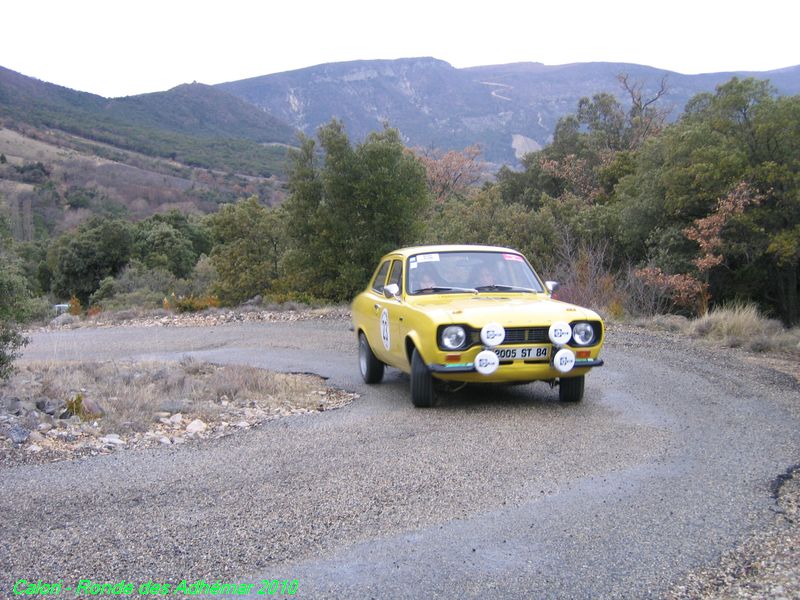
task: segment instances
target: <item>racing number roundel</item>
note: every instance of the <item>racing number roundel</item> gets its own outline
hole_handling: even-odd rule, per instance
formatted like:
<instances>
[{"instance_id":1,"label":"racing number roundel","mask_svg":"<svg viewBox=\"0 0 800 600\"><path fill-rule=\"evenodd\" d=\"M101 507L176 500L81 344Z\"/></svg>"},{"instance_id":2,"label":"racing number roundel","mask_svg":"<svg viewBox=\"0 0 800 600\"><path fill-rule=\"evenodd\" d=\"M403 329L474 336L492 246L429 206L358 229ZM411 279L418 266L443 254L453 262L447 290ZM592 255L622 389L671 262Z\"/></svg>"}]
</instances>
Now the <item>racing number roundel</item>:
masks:
<instances>
[{"instance_id":1,"label":"racing number roundel","mask_svg":"<svg viewBox=\"0 0 800 600\"><path fill-rule=\"evenodd\" d=\"M381 336L383 344L386 350L390 350L390 335L389 316L388 309L384 308L381 314L380 323Z\"/></svg>"}]
</instances>

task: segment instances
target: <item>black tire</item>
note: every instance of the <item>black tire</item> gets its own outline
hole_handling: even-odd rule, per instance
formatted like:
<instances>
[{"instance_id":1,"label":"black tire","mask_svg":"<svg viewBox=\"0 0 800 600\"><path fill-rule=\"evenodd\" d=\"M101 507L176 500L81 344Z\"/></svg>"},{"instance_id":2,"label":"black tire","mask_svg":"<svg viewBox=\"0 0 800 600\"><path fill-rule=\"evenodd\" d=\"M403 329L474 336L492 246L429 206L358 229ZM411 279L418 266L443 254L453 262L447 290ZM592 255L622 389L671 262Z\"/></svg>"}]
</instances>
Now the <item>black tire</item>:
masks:
<instances>
[{"instance_id":1,"label":"black tire","mask_svg":"<svg viewBox=\"0 0 800 600\"><path fill-rule=\"evenodd\" d=\"M559 401L566 403L577 403L582 400L584 393L585 376L581 376L568 378L561 378L559 382Z\"/></svg>"},{"instance_id":2,"label":"black tire","mask_svg":"<svg viewBox=\"0 0 800 600\"><path fill-rule=\"evenodd\" d=\"M417 407L429 407L433 406L435 398L433 383L433 378L427 366L422 359L415 347L412 354L411 367L411 397L413 405Z\"/></svg>"},{"instance_id":3,"label":"black tire","mask_svg":"<svg viewBox=\"0 0 800 600\"><path fill-rule=\"evenodd\" d=\"M380 383L384 375L384 363L377 359L372 351L368 341L363 333L359 333L359 364L361 375L366 384L373 384Z\"/></svg>"}]
</instances>

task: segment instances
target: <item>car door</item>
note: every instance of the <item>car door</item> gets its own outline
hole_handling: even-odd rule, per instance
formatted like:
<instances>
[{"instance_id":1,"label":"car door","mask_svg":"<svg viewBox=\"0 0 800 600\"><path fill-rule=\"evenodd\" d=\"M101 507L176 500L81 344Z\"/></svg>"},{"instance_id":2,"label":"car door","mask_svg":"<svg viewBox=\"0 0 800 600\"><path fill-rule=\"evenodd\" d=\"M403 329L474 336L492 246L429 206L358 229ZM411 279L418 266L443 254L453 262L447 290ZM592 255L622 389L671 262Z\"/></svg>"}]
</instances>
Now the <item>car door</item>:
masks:
<instances>
[{"instance_id":1,"label":"car door","mask_svg":"<svg viewBox=\"0 0 800 600\"><path fill-rule=\"evenodd\" d=\"M373 352L379 359L386 363L386 351L382 321L388 322L388 317L383 317L383 311L386 300L384 290L392 261L387 259L380 265L366 294L367 305L362 308L364 316L363 321L363 327Z\"/></svg>"},{"instance_id":2,"label":"car door","mask_svg":"<svg viewBox=\"0 0 800 600\"><path fill-rule=\"evenodd\" d=\"M398 290L397 297L386 299L382 313L385 317L385 321L382 326L388 328L388 332L384 331L388 338L389 343L386 349L389 355L386 361L395 366L401 365L405 360L404 344L405 332L405 322L406 304L401 300L404 296L403 283L403 261L399 258L393 260L387 280L387 285L395 284Z\"/></svg>"}]
</instances>

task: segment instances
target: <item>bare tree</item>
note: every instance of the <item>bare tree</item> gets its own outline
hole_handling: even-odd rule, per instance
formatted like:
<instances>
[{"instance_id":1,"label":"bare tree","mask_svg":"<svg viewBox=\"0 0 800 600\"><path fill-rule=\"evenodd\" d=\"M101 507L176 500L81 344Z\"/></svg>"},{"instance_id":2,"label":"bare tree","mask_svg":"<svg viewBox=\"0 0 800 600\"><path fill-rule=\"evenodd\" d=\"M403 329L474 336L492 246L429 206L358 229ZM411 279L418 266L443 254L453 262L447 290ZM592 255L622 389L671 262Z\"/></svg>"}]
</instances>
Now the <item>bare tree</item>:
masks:
<instances>
[{"instance_id":1,"label":"bare tree","mask_svg":"<svg viewBox=\"0 0 800 600\"><path fill-rule=\"evenodd\" d=\"M668 91L667 82L667 75L662 76L658 90L651 97L645 97L643 93L643 83L639 81L633 81L628 74L618 74L617 78L623 88L628 94L631 101L631 107L628 118L631 134L630 149L634 150L638 148L649 138L659 133L663 128L670 111L668 107L656 107L655 103L663 97Z\"/></svg>"}]
</instances>

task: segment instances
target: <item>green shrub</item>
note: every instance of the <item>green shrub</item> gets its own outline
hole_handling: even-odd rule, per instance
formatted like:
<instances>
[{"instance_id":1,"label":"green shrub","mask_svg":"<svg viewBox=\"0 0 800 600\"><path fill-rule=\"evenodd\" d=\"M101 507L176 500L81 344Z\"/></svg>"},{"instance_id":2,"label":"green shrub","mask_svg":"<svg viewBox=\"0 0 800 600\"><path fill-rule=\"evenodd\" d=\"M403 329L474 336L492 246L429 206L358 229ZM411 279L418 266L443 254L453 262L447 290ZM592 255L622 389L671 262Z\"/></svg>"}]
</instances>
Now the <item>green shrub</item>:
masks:
<instances>
[{"instance_id":1,"label":"green shrub","mask_svg":"<svg viewBox=\"0 0 800 600\"><path fill-rule=\"evenodd\" d=\"M174 307L179 313L192 312L197 312L211 308L217 308L221 305L219 299L213 295L208 295L200 297L190 295L177 297L174 301Z\"/></svg>"},{"instance_id":2,"label":"green shrub","mask_svg":"<svg viewBox=\"0 0 800 600\"><path fill-rule=\"evenodd\" d=\"M296 291L289 291L285 292L276 292L265 295L261 305L271 310L299 310L305 308L323 306L326 302L315 297L308 293Z\"/></svg>"},{"instance_id":3,"label":"green shrub","mask_svg":"<svg viewBox=\"0 0 800 600\"><path fill-rule=\"evenodd\" d=\"M0 252L0 308L0 380L5 380L14 372L13 361L20 356L20 349L28 343L28 339L20 333L20 324L25 322L30 318L31 310L31 295L24 277L12 257Z\"/></svg>"},{"instance_id":4,"label":"green shrub","mask_svg":"<svg viewBox=\"0 0 800 600\"><path fill-rule=\"evenodd\" d=\"M43 296L41 297L32 298L29 302L29 320L34 322L45 323L52 319L55 315L55 310L52 301L48 298Z\"/></svg>"},{"instance_id":5,"label":"green shrub","mask_svg":"<svg viewBox=\"0 0 800 600\"><path fill-rule=\"evenodd\" d=\"M100 304L105 311L121 311L135 308L150 309L161 308L164 294L159 292L148 289L138 289L130 292L119 293L108 299L103 300Z\"/></svg>"},{"instance_id":6,"label":"green shrub","mask_svg":"<svg viewBox=\"0 0 800 600\"><path fill-rule=\"evenodd\" d=\"M28 339L19 333L17 329L14 325L0 321L0 381L4 380L13 374L14 370L13 363L19 356L19 350L28 343Z\"/></svg>"}]
</instances>

